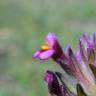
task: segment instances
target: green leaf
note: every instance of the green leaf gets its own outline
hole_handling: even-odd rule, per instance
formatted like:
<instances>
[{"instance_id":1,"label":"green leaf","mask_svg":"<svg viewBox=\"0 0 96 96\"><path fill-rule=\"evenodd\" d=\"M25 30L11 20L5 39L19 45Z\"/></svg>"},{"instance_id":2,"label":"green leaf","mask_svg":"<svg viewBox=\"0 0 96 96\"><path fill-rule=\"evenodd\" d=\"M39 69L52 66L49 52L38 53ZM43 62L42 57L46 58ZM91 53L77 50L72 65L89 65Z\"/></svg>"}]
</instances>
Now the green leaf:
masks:
<instances>
[{"instance_id":1,"label":"green leaf","mask_svg":"<svg viewBox=\"0 0 96 96\"><path fill-rule=\"evenodd\" d=\"M92 49L88 48L88 52L89 52L88 56L88 60L89 64L94 64L95 58L95 54L94 49Z\"/></svg>"},{"instance_id":2,"label":"green leaf","mask_svg":"<svg viewBox=\"0 0 96 96\"><path fill-rule=\"evenodd\" d=\"M90 64L89 65L89 66L93 73L96 78L96 67L94 65Z\"/></svg>"},{"instance_id":3,"label":"green leaf","mask_svg":"<svg viewBox=\"0 0 96 96\"><path fill-rule=\"evenodd\" d=\"M77 84L77 96L87 96L80 84Z\"/></svg>"}]
</instances>

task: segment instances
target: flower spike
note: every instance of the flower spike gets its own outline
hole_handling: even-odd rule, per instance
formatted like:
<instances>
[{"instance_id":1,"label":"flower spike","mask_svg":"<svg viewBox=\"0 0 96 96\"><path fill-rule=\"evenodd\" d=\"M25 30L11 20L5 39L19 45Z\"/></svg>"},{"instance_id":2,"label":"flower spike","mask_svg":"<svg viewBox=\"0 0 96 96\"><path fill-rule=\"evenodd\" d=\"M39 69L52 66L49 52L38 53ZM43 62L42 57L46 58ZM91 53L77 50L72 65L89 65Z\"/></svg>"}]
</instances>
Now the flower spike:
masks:
<instances>
[{"instance_id":1,"label":"flower spike","mask_svg":"<svg viewBox=\"0 0 96 96\"><path fill-rule=\"evenodd\" d=\"M53 33L49 33L45 38L45 45L41 46L41 49L36 52L33 56L33 58L39 59L42 60L46 60L50 58L52 58L56 59L56 56L55 56L57 53L57 56L62 54L62 52L59 44L56 37Z\"/></svg>"},{"instance_id":2,"label":"flower spike","mask_svg":"<svg viewBox=\"0 0 96 96\"><path fill-rule=\"evenodd\" d=\"M40 50L37 50L33 56L33 58L41 60L47 60L51 58L59 65L60 65L64 72L63 74L62 70L61 72L54 72L50 70L47 70L44 76L44 80L46 81L48 89L50 96L96 96L96 32L95 32L92 37L88 37L87 35L83 35L79 40L79 48L74 55L74 52L73 52L71 47L68 47L67 50L63 50L63 49L60 45L58 41L56 36L52 33L49 33L45 38L45 43L41 48ZM62 74L60 73L62 72Z\"/></svg>"}]
</instances>

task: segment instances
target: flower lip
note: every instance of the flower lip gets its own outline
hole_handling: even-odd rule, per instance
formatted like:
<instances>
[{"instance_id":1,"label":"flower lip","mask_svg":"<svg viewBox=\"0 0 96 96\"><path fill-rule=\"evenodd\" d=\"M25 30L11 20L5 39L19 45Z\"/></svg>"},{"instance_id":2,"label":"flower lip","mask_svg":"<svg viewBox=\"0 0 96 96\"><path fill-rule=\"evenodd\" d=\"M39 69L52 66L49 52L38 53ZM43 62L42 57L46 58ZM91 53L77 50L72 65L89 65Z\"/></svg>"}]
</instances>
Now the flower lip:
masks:
<instances>
[{"instance_id":1,"label":"flower lip","mask_svg":"<svg viewBox=\"0 0 96 96\"><path fill-rule=\"evenodd\" d=\"M36 54L33 54L32 58L37 59L35 58L39 58L39 54L41 53L41 50L39 50L34 53Z\"/></svg>"},{"instance_id":2,"label":"flower lip","mask_svg":"<svg viewBox=\"0 0 96 96\"><path fill-rule=\"evenodd\" d=\"M50 58L54 53L55 51L53 49L49 49L49 50L44 51L39 54L39 59L42 60L46 60Z\"/></svg>"},{"instance_id":3,"label":"flower lip","mask_svg":"<svg viewBox=\"0 0 96 96\"><path fill-rule=\"evenodd\" d=\"M49 59L54 53L55 51L52 49L48 49L50 50L40 50L36 51L34 55L32 56L34 59L45 60Z\"/></svg>"}]
</instances>

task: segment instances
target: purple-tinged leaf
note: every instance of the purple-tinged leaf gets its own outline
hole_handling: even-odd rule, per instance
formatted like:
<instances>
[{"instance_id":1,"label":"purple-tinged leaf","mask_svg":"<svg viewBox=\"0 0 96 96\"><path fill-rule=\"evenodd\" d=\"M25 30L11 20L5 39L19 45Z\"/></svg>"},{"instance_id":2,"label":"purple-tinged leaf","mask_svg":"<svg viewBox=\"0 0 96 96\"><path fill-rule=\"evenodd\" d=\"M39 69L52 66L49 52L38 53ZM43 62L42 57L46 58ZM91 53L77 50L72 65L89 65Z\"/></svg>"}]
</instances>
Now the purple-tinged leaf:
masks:
<instances>
[{"instance_id":1,"label":"purple-tinged leaf","mask_svg":"<svg viewBox=\"0 0 96 96\"><path fill-rule=\"evenodd\" d=\"M83 44L82 40L80 38L79 43L81 56L84 62L87 64L87 60L88 56L87 58L87 53L84 45Z\"/></svg>"},{"instance_id":2,"label":"purple-tinged leaf","mask_svg":"<svg viewBox=\"0 0 96 96\"><path fill-rule=\"evenodd\" d=\"M73 53L72 49L70 47L68 53L69 54L70 66L72 69L73 71L74 69L74 75L75 73L76 77L80 75L81 75L78 62L74 54Z\"/></svg>"}]
</instances>

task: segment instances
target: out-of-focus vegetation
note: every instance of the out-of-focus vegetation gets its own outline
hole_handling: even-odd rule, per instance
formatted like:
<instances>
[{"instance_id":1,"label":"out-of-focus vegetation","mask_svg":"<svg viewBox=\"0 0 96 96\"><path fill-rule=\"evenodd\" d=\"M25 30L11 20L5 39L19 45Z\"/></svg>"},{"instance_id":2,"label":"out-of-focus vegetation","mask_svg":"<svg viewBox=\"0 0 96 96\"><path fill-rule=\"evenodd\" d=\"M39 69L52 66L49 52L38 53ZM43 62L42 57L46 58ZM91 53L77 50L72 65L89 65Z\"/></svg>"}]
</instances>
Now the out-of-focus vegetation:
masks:
<instances>
[{"instance_id":1,"label":"out-of-focus vegetation","mask_svg":"<svg viewBox=\"0 0 96 96\"><path fill-rule=\"evenodd\" d=\"M72 45L73 48L76 48L76 44L79 37L82 33L89 33L96 31L96 1L94 0L42 0L0 0L0 96L47 96L47 88L43 80L43 74L46 69L51 69L58 70L60 69L58 65L54 67L54 63L50 60L50 61L41 62L43 61L37 61L32 59L32 54L36 51L34 50L38 49L43 42L44 38L48 33L49 32L54 32L58 37L61 44L62 45L66 46L67 44Z\"/></svg>"}]
</instances>

